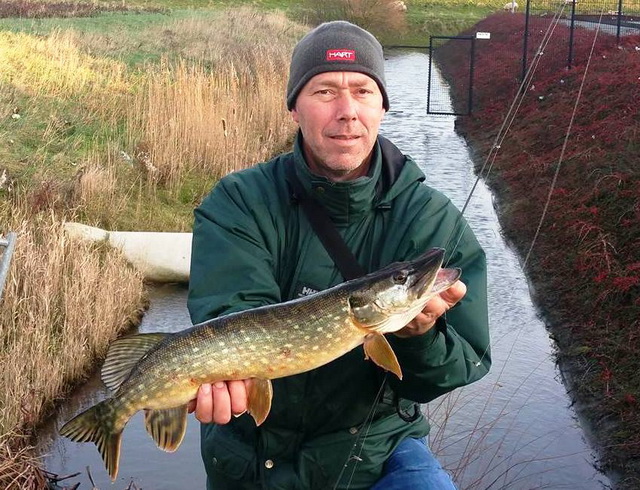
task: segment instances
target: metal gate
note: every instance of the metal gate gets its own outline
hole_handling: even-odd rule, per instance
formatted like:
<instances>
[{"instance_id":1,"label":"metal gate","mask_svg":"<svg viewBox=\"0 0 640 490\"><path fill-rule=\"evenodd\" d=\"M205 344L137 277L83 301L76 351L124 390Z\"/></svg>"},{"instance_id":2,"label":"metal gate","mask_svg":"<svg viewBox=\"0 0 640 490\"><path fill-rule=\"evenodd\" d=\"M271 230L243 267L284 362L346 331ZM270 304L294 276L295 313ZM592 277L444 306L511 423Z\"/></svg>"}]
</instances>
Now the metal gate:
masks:
<instances>
[{"instance_id":1,"label":"metal gate","mask_svg":"<svg viewBox=\"0 0 640 490\"><path fill-rule=\"evenodd\" d=\"M427 105L427 114L454 115L470 115L473 107L473 83L475 40L475 36L430 36ZM468 68L462 75L456 75L457 80L453 80L444 73L444 79L439 83L435 83L440 74L434 66L439 57L439 48L446 43L459 43L468 44L468 57L458 61ZM445 90L438 88L443 86Z\"/></svg>"}]
</instances>

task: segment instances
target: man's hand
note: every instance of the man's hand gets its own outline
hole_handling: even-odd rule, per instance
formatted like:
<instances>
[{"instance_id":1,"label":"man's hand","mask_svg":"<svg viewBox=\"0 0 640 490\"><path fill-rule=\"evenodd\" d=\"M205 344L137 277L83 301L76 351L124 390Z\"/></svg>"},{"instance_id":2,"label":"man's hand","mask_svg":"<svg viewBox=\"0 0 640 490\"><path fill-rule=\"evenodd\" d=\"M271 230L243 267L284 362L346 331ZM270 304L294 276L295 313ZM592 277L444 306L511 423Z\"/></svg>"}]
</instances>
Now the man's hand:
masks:
<instances>
[{"instance_id":1,"label":"man's hand","mask_svg":"<svg viewBox=\"0 0 640 490\"><path fill-rule=\"evenodd\" d=\"M434 326L437 319L462 299L466 293L467 288L465 284L458 280L449 288L433 298L429 301L418 315L402 329L395 333L398 337L405 338L424 334Z\"/></svg>"},{"instance_id":2,"label":"man's hand","mask_svg":"<svg viewBox=\"0 0 640 490\"><path fill-rule=\"evenodd\" d=\"M247 396L252 379L246 380L220 381L213 384L205 384L201 385L197 393L197 397L189 403L188 409L189 413L194 412L196 419L202 423L208 423L225 424L230 421L232 415L239 416L247 411Z\"/></svg>"}]
</instances>

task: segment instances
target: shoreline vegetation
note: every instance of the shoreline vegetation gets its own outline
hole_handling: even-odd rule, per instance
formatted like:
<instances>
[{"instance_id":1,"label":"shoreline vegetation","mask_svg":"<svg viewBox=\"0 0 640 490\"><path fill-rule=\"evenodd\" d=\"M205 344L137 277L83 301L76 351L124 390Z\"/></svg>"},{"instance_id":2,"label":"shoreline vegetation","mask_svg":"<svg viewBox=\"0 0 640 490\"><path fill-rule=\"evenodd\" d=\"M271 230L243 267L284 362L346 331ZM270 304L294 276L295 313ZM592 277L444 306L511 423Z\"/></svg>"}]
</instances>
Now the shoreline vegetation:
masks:
<instances>
[{"instance_id":1,"label":"shoreline vegetation","mask_svg":"<svg viewBox=\"0 0 640 490\"><path fill-rule=\"evenodd\" d=\"M0 312L0 363L3 367L0 389L0 487L18 489L43 488L45 479L36 462L28 437L34 435L40 422L71 389L91 373L115 337L138 322L145 305L145 287L141 276L114 250L71 241L63 232L64 221L75 221L114 230L190 231L193 208L221 175L272 156L292 139L293 127L283 101L290 50L307 28L290 20L282 13L239 8L210 10L202 13L112 12L91 17L28 19L0 18L0 136L0 213L1 233L15 231L18 236Z\"/></svg>"},{"instance_id":2,"label":"shoreline vegetation","mask_svg":"<svg viewBox=\"0 0 640 490\"><path fill-rule=\"evenodd\" d=\"M387 0L349 2L352 10L345 10L343 1L227 0L204 2L196 0L141 0L64 2L59 0L0 0L0 233L18 231L18 240L0 310L0 365L9 367L2 376L0 412L0 488L41 489L45 482L28 440L47 413L95 368L112 339L138 322L145 306L145 286L139 274L132 270L118 253L103 247L71 243L62 233L62 222L73 220L111 230L190 231L193 209L221 175L275 155L290 144L294 130L284 103L290 50L313 22L345 17L374 31L386 45L428 46L428 34L456 34L505 5L496 0L407 0L407 13L391 9ZM564 275L576 274L563 261L576 262L572 250L564 248L558 254L552 243L539 251L554 257L547 266L559 269L550 288L538 288L543 296L559 301L547 309L561 316L552 320L559 325L569 315L571 327L557 330L571 333L580 343L567 345L557 333L561 357L576 358L596 380L584 378L586 390L603 397L611 415L637 416L638 371L628 378L637 391L620 389L619 356L638 357L616 343L638 347L632 328L638 329L638 284L626 279L624 289L590 302L602 290L579 286L579 303L561 303L575 287L562 287ZM638 243L637 179L605 169L588 167L598 182L578 205L580 218L614 219L614 230L599 221L592 227L578 228L565 221L553 225L573 234L587 253L581 277L597 268L600 286L638 275L637 262L619 262L620 249L634 255L630 244L613 245L618 231L633 231L629 244ZM502 198L506 230L514 230L538 214L505 185L497 186L511 175L525 183L533 177L520 168L503 166L494 175L494 189ZM487 105L461 126L480 155L486 147L497 120ZM611 137L606 150L616 148L622 156L637 154L637 111L629 130L616 125L625 139ZM580 333L589 331L572 312L589 304L587 324L606 332L607 354ZM559 210L575 204L583 174L577 171L575 183L561 186ZM532 134L524 134L533 147L540 137L550 146L558 142L533 132L544 105L522 120ZM621 296L629 298L623 315L636 314L623 329L616 316L621 310L607 305ZM548 268L528 270L537 286L548 277ZM636 199L634 207L618 208L621 191ZM545 159L544 170L529 164L536 177L552 169ZM602 115L616 100L602 98ZM603 91L614 81L602 79ZM534 149L518 150L511 158ZM585 158L599 154L594 147ZM490 80L481 90L491 91ZM601 321L598 311L610 315Z\"/></svg>"},{"instance_id":3,"label":"shoreline vegetation","mask_svg":"<svg viewBox=\"0 0 640 490\"><path fill-rule=\"evenodd\" d=\"M566 54L547 50L526 91L517 114L496 151L496 139L518 87L514 80L520 73L520 57L524 15L497 14L484 19L465 35L478 31L491 32L491 39L476 51L474 114L457 120L457 128L473 146L477 173L486 161L491 163L491 172L482 176L496 195L504 233L523 259L529 255L525 268L556 347L556 358L577 412L586 420L603 470L608 471L617 489L640 489L640 207L640 93L638 89L640 35L623 37L619 46L614 35L600 34L590 58L595 29L578 29L574 36L574 66L566 70ZM455 80L463 75L459 61L465 54L452 42L441 51L438 61L456 93ZM557 25L549 42L551 48L565 46L569 35L567 26ZM531 28L533 33L545 32L552 20L537 18ZM580 89L581 96L563 153L563 144ZM538 49L539 39L532 33L532 50ZM535 230L544 213L539 235ZM582 80L590 57L589 67L582 87Z\"/></svg>"}]
</instances>

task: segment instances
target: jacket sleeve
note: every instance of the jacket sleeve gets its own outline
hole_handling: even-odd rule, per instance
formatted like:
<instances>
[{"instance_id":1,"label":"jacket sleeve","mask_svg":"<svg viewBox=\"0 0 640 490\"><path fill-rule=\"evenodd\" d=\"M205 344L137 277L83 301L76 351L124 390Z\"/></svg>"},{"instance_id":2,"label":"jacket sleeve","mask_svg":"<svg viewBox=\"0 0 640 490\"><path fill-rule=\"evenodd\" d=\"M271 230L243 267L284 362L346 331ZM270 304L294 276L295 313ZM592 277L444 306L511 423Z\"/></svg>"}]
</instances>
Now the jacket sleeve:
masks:
<instances>
[{"instance_id":1,"label":"jacket sleeve","mask_svg":"<svg viewBox=\"0 0 640 490\"><path fill-rule=\"evenodd\" d=\"M420 403L426 403L456 388L476 381L488 373L491 363L489 341L486 264L485 254L469 227L456 209L449 202L447 216L455 216L457 236L462 237L447 249L447 267L459 267L462 271L461 280L467 285L467 293L460 303L456 305L437 321L434 327L422 336L407 338L401 338L391 335L389 339L403 371L403 382L392 377L392 386L400 397L409 399ZM452 230L448 219L440 226L446 230ZM435 244L423 245L422 250Z\"/></svg>"},{"instance_id":2,"label":"jacket sleeve","mask_svg":"<svg viewBox=\"0 0 640 490\"><path fill-rule=\"evenodd\" d=\"M241 192L239 181L231 175L222 179L201 205L195 210L188 301L188 307L193 324L208 320L220 315L281 301L281 294L274 275L276 255L272 253L274 234L264 233L258 225L260 213L266 213L266 206L260 207L248 204L245 199L247 192Z\"/></svg>"}]
</instances>

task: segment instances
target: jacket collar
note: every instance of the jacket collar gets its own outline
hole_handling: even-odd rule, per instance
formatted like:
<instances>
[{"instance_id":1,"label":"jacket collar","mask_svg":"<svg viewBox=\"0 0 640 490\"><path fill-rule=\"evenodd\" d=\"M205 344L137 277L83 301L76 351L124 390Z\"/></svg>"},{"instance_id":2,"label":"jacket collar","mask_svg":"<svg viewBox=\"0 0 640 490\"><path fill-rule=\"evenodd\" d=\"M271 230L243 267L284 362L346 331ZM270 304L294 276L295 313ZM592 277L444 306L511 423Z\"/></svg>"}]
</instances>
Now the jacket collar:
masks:
<instances>
[{"instance_id":1,"label":"jacket collar","mask_svg":"<svg viewBox=\"0 0 640 490\"><path fill-rule=\"evenodd\" d=\"M413 161L409 160L388 140L379 135L374 147L371 164L368 175L349 181L341 182L334 182L324 177L313 174L310 170L305 160L302 148L302 135L299 130L294 143L293 155L295 170L297 176L305 191L324 206L333 221L337 224L345 224L356 221L376 207L388 207L391 200L410 183L420 180L424 180L424 176ZM411 165L405 165L406 161L411 161Z\"/></svg>"}]
</instances>

